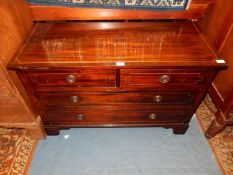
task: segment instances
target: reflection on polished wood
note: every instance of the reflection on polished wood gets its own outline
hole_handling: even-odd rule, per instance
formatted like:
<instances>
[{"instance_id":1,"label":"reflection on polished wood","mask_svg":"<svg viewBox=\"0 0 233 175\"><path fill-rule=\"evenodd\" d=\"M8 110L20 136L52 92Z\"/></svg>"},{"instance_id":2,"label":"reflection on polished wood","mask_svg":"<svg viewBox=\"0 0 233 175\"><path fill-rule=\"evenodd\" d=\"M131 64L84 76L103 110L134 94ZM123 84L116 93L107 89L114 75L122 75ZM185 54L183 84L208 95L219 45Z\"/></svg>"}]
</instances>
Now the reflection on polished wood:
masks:
<instances>
[{"instance_id":1,"label":"reflection on polished wood","mask_svg":"<svg viewBox=\"0 0 233 175\"><path fill-rule=\"evenodd\" d=\"M83 66L104 65L115 66L117 62L124 62L123 64L135 66L140 65L140 63L149 64L152 66L160 65L175 66L173 65L188 66L202 65L211 66L220 66L216 62L216 56L211 51L191 22L165 22L161 23L157 22L144 22L138 23L130 22L126 23L116 22L95 22L91 23L68 23L62 24L40 23L36 25L32 36L25 44L23 50L11 66L17 65L25 68L29 67L33 67L37 64L50 67L62 65Z\"/></svg>"},{"instance_id":2,"label":"reflection on polished wood","mask_svg":"<svg viewBox=\"0 0 233 175\"><path fill-rule=\"evenodd\" d=\"M154 20L155 19L199 19L204 16L206 11L210 4L214 3L215 0L192 0L187 10L171 10L167 11L155 10L137 10L117 9L85 8L70 8L58 6L49 6L29 5L33 19L33 20L37 21L56 20L123 20L130 19L134 20L139 19L146 19L146 20L150 19Z\"/></svg>"},{"instance_id":3,"label":"reflection on polished wood","mask_svg":"<svg viewBox=\"0 0 233 175\"><path fill-rule=\"evenodd\" d=\"M184 134L188 128L188 124L219 69L225 69L227 64L215 62L217 58L191 22L123 22L97 22L81 23L76 23L43 23L37 24L31 36L25 43L20 53L12 61L8 68L15 69L29 95L37 113L41 116L46 130L48 134L58 134L60 129L75 127L142 127L156 126L168 128L173 128L174 134Z\"/></svg>"}]
</instances>

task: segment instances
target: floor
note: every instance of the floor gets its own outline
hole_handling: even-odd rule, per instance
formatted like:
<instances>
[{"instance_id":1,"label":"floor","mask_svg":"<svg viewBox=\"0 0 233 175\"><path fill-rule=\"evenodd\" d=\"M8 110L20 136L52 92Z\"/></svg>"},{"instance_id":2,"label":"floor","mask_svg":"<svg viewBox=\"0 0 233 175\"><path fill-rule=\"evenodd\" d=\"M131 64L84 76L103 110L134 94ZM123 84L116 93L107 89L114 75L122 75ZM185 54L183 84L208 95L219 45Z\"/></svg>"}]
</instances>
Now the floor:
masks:
<instances>
[{"instance_id":1,"label":"floor","mask_svg":"<svg viewBox=\"0 0 233 175\"><path fill-rule=\"evenodd\" d=\"M195 118L190 122L190 127L185 135L173 135L172 129L156 128L102 128L94 128L92 129L84 128L65 130L58 136L51 136L46 140L40 141L32 162L28 175L63 175L67 174L72 175L140 175L188 175L220 175L221 173L207 142L204 137Z\"/></svg>"},{"instance_id":2,"label":"floor","mask_svg":"<svg viewBox=\"0 0 233 175\"><path fill-rule=\"evenodd\" d=\"M216 159L221 170L224 175L233 175L233 126L228 126L227 128L218 134L214 137L208 140L207 140L212 152ZM217 110L209 95L207 95L200 106L196 112L196 117L197 115L198 122L203 131L203 133L206 131L214 117Z\"/></svg>"},{"instance_id":3,"label":"floor","mask_svg":"<svg viewBox=\"0 0 233 175\"><path fill-rule=\"evenodd\" d=\"M24 129L9 129L1 127L0 128L0 175L26 175L30 164L33 153L37 144L37 140L33 139L28 132Z\"/></svg>"}]
</instances>

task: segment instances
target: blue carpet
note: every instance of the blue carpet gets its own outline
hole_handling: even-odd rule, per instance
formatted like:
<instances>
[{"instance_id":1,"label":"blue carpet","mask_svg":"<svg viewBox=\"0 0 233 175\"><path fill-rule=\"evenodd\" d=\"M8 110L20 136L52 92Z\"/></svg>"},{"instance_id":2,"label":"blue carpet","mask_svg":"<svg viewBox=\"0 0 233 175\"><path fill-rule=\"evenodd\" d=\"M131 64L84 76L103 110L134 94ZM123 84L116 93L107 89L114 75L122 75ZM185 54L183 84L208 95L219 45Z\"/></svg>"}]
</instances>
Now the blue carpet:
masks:
<instances>
[{"instance_id":1,"label":"blue carpet","mask_svg":"<svg viewBox=\"0 0 233 175\"><path fill-rule=\"evenodd\" d=\"M203 136L195 119L191 121L190 127L185 135L174 135L170 129L156 128L92 128L94 129L83 128L67 130L62 131L59 136L50 136L46 140L40 141L30 168L29 175L220 175L221 173L208 146L207 142Z\"/></svg>"}]
</instances>

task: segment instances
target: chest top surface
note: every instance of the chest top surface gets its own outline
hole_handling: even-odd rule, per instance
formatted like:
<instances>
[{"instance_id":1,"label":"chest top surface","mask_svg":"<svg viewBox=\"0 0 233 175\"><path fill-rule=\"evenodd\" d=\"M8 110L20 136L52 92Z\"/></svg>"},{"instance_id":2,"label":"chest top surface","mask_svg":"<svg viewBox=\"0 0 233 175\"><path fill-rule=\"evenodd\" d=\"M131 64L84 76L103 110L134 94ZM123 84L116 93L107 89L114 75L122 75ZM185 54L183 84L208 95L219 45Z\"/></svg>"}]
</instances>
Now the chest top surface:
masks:
<instances>
[{"instance_id":1,"label":"chest top surface","mask_svg":"<svg viewBox=\"0 0 233 175\"><path fill-rule=\"evenodd\" d=\"M210 66L218 68L226 66L224 64L220 64L216 62L217 57L211 50L195 27L191 22L90 22L80 22L78 23L40 23L36 24L30 37L26 40L22 49L10 63L10 68L21 68L28 69L43 66L48 68L72 66L72 67L85 66L141 66L145 65L156 66Z\"/></svg>"}]
</instances>

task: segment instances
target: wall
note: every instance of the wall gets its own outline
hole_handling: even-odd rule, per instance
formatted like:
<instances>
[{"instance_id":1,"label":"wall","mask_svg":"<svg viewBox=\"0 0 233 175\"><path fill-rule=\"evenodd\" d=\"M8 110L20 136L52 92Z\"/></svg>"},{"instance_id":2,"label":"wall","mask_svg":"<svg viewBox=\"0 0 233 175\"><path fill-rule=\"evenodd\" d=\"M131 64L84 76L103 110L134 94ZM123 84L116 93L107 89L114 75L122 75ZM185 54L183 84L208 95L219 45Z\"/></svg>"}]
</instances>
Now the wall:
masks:
<instances>
[{"instance_id":1,"label":"wall","mask_svg":"<svg viewBox=\"0 0 233 175\"><path fill-rule=\"evenodd\" d=\"M218 99L213 99L218 102L220 107L225 105L225 101L233 92L233 47L233 0L216 0L216 1L212 8L210 8L207 15L204 19L199 22L200 27L207 39L213 46L216 50L219 57L225 59L228 65L228 70L222 71L218 74L211 88L214 92Z\"/></svg>"},{"instance_id":2,"label":"wall","mask_svg":"<svg viewBox=\"0 0 233 175\"><path fill-rule=\"evenodd\" d=\"M20 46L25 38L29 33L32 26L32 20L26 2L23 0L0 0L0 50L0 114L0 126L7 127L12 127L25 128L31 131L32 135L36 138L40 138L44 137L44 134L41 123L40 118L33 113L28 106L31 104L25 102L21 96L21 94L25 94L23 88L18 83L17 87L20 89L20 93L13 82L19 82L16 75L12 72L10 72L5 68L16 51Z\"/></svg>"}]
</instances>

